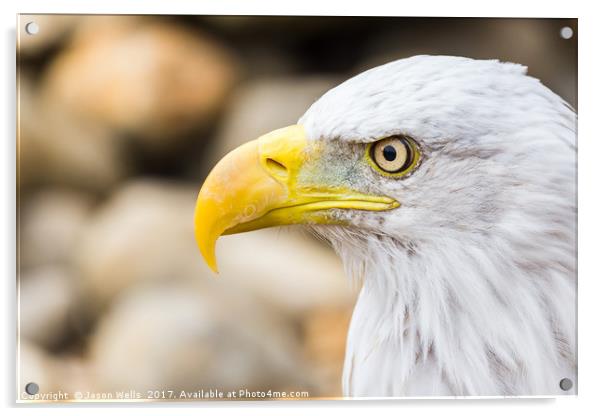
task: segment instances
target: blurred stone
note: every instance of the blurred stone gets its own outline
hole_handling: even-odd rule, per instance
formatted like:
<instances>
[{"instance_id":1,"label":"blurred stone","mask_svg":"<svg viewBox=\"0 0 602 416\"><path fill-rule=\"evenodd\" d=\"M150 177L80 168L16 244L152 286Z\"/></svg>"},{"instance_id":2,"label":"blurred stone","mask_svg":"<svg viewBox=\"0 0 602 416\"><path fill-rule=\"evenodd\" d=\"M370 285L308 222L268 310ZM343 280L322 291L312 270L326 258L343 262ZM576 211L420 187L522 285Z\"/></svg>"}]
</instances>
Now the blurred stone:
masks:
<instances>
[{"instance_id":1,"label":"blurred stone","mask_svg":"<svg viewBox=\"0 0 602 416\"><path fill-rule=\"evenodd\" d=\"M203 23L208 23L212 26L235 37L252 38L258 43L267 38L278 36L286 30L286 39L290 41L295 40L299 41L314 38L319 34L325 36L337 31L348 30L356 28L358 23L349 18L333 17L318 17L308 18L304 16L259 16L227 15L201 15L197 18ZM270 46L274 49L280 47L280 38Z\"/></svg>"},{"instance_id":2,"label":"blurred stone","mask_svg":"<svg viewBox=\"0 0 602 416\"><path fill-rule=\"evenodd\" d=\"M69 318L77 299L76 285L72 276L63 268L52 266L48 266L21 273L20 286L20 331L21 335L39 345L50 347L57 345L62 341L70 325Z\"/></svg>"},{"instance_id":3,"label":"blurred stone","mask_svg":"<svg viewBox=\"0 0 602 416\"><path fill-rule=\"evenodd\" d=\"M234 297L231 292L205 293L194 285L171 283L139 288L122 296L103 320L92 340L91 351L95 373L101 389L135 389L142 391L150 389L195 391L199 389L212 389L237 390L243 388L251 390L296 386L300 390L307 389L302 358L290 329L273 313L256 303Z\"/></svg>"},{"instance_id":4,"label":"blurred stone","mask_svg":"<svg viewBox=\"0 0 602 416\"><path fill-rule=\"evenodd\" d=\"M68 111L50 100L41 99L36 93L37 88L26 74L22 73L19 81L18 102L19 119L18 140L18 187L37 185L59 184L63 186L71 186L94 191L105 190L121 178L126 170L122 155L116 138L105 129L81 119L74 113Z\"/></svg>"},{"instance_id":5,"label":"blurred stone","mask_svg":"<svg viewBox=\"0 0 602 416\"><path fill-rule=\"evenodd\" d=\"M283 386L299 386L300 380L289 378L301 370L290 368L291 363L308 369L296 351L303 346L303 341L292 333L311 311L324 307L345 308L354 300L338 259L329 248L296 231L270 229L224 237L218 241L219 279L209 271L198 251L194 237L192 216L198 190L197 186L147 180L139 180L124 185L94 216L74 255L89 308L100 304L109 315L101 315L101 325L93 340L94 371L104 389L134 386L138 388L220 386L233 387L267 385L274 381ZM332 390L332 380L320 376L306 386L315 394Z\"/></svg>"},{"instance_id":6,"label":"blurred stone","mask_svg":"<svg viewBox=\"0 0 602 416\"><path fill-rule=\"evenodd\" d=\"M64 39L77 23L78 16L74 15L42 14L38 15L19 15L19 53L26 57L37 55L44 52ZM38 25L39 33L31 35L26 32L26 25L31 22L35 22Z\"/></svg>"},{"instance_id":7,"label":"blurred stone","mask_svg":"<svg viewBox=\"0 0 602 416\"><path fill-rule=\"evenodd\" d=\"M19 210L20 218L20 254L20 267L32 267L54 263L65 263L69 261L80 233L90 214L92 202L89 196L83 193L59 188L47 188L28 197L22 202Z\"/></svg>"},{"instance_id":8,"label":"blurred stone","mask_svg":"<svg viewBox=\"0 0 602 416\"><path fill-rule=\"evenodd\" d=\"M74 261L81 278L82 288L94 303L103 305L124 289L136 284L141 284L151 281L185 279L201 279L208 274L195 244L193 226L193 214L198 188L166 181L140 180L124 184L93 216L74 254Z\"/></svg>"},{"instance_id":9,"label":"blurred stone","mask_svg":"<svg viewBox=\"0 0 602 416\"><path fill-rule=\"evenodd\" d=\"M309 309L324 304L346 304L352 296L340 262L331 249L294 230L270 229L220 238L217 245L220 279L216 280L205 264L199 252L194 236L193 214L199 187L160 181L140 180L124 185L94 216L74 254L77 267L85 292L100 305L104 305L124 289L152 281L194 280L220 286L243 293L249 297L256 297L291 314L303 313Z\"/></svg>"},{"instance_id":10,"label":"blurred stone","mask_svg":"<svg viewBox=\"0 0 602 416\"><path fill-rule=\"evenodd\" d=\"M31 382L36 383L39 387L39 393L69 393L68 399L73 399L74 391L95 391L95 383L91 376L88 363L83 359L73 356L64 356L58 357L50 354L27 340L21 340L19 345L18 397L24 400L30 399L29 395L23 394L26 385ZM64 400L64 396L58 400Z\"/></svg>"},{"instance_id":11,"label":"blurred stone","mask_svg":"<svg viewBox=\"0 0 602 416\"><path fill-rule=\"evenodd\" d=\"M337 85L338 80L326 77L294 77L296 78L264 79L250 82L238 89L232 99L230 109L221 129L218 134L213 152L208 155L205 165L211 167L228 152L243 143L255 139L269 131L296 123L310 105L329 89Z\"/></svg>"},{"instance_id":12,"label":"blurred stone","mask_svg":"<svg viewBox=\"0 0 602 416\"><path fill-rule=\"evenodd\" d=\"M18 366L19 366L18 381L19 385L17 394L19 398L27 398L27 396L22 397L26 385L31 382L36 383L39 387L39 393L45 393L55 391L59 388L57 380L56 368L55 364L49 354L34 344L27 341L22 340L19 345Z\"/></svg>"},{"instance_id":13,"label":"blurred stone","mask_svg":"<svg viewBox=\"0 0 602 416\"><path fill-rule=\"evenodd\" d=\"M77 391L90 392L98 391L98 382L94 379L90 361L88 357L82 357L78 355L62 355L55 358L56 362L55 366L59 384L61 388L72 394Z\"/></svg>"},{"instance_id":14,"label":"blurred stone","mask_svg":"<svg viewBox=\"0 0 602 416\"><path fill-rule=\"evenodd\" d=\"M313 309L304 318L302 323L304 336L303 346L312 368L314 378L322 381L322 395L330 397L340 397L342 393L341 377L344 363L348 328L353 309L352 303L343 306L329 305Z\"/></svg>"},{"instance_id":15,"label":"blurred stone","mask_svg":"<svg viewBox=\"0 0 602 416\"><path fill-rule=\"evenodd\" d=\"M338 307L349 304L354 299L350 284L343 271L342 264L331 248L321 244L293 227L283 229L266 229L247 233L221 237L217 244L217 257L220 270L220 277L225 284L237 287L244 292L253 294L268 304L276 306L278 309L294 315L306 314L315 308L327 306Z\"/></svg>"},{"instance_id":16,"label":"blurred stone","mask_svg":"<svg viewBox=\"0 0 602 416\"><path fill-rule=\"evenodd\" d=\"M250 26L254 26L254 28L265 27L265 20L263 25L256 24L259 16L231 15L199 15L198 18L201 23L208 23L232 34L239 33Z\"/></svg>"},{"instance_id":17,"label":"blurred stone","mask_svg":"<svg viewBox=\"0 0 602 416\"><path fill-rule=\"evenodd\" d=\"M169 147L174 138L207 122L221 106L236 77L236 66L233 59L227 51L208 36L149 17L119 16L91 16L82 21L69 47L54 61L46 77L46 96L52 101L67 107L83 118L96 121L132 135L136 139L142 140L146 150L159 151Z\"/></svg>"}]
</instances>

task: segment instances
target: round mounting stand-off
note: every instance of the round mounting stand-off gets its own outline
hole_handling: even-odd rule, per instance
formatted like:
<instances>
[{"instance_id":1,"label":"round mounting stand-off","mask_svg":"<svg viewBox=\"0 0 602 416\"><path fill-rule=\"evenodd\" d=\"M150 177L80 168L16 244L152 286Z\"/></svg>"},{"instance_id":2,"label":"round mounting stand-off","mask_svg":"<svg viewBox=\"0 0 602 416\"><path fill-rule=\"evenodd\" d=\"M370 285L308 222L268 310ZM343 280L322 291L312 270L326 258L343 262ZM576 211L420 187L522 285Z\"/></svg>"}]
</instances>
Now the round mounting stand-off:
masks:
<instances>
[{"instance_id":1,"label":"round mounting stand-off","mask_svg":"<svg viewBox=\"0 0 602 416\"><path fill-rule=\"evenodd\" d=\"M26 393L30 395L34 395L38 393L39 391L39 385L36 383L34 382L30 382L26 384L24 389Z\"/></svg>"},{"instance_id":2,"label":"round mounting stand-off","mask_svg":"<svg viewBox=\"0 0 602 416\"><path fill-rule=\"evenodd\" d=\"M564 378L560 380L559 384L560 388L564 391L568 391L569 390L573 387L573 383L571 379L567 378Z\"/></svg>"}]
</instances>

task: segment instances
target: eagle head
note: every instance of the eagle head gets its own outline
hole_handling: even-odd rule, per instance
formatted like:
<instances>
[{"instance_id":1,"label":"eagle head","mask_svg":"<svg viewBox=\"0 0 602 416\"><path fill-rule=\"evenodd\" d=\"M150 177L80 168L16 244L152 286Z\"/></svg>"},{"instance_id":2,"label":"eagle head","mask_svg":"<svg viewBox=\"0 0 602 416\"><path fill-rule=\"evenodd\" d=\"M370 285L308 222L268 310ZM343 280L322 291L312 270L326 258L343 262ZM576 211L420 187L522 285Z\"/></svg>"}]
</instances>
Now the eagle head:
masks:
<instances>
[{"instance_id":1,"label":"eagle head","mask_svg":"<svg viewBox=\"0 0 602 416\"><path fill-rule=\"evenodd\" d=\"M361 279L363 285L350 327L343 383L345 394L372 395L559 394L558 383L562 377L575 377L575 133L575 114L565 102L516 64L442 56L416 56L371 69L337 86L318 99L294 125L273 131L230 152L214 167L200 190L195 213L195 233L201 252L211 269L217 270L214 247L218 236L280 225L303 224L330 241L343 260L347 273Z\"/></svg>"}]
</instances>

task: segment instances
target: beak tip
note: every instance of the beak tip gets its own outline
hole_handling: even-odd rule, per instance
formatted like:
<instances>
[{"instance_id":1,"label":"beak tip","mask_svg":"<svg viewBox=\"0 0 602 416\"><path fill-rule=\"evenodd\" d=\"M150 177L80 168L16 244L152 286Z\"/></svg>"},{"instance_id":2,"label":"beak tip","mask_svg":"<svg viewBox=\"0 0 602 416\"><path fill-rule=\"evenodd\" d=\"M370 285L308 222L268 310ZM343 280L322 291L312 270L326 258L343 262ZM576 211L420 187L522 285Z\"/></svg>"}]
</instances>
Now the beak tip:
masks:
<instances>
[{"instance_id":1,"label":"beak tip","mask_svg":"<svg viewBox=\"0 0 602 416\"><path fill-rule=\"evenodd\" d=\"M215 262L211 263L207 262L208 267L214 272L216 276L219 276L219 271L216 263Z\"/></svg>"},{"instance_id":2,"label":"beak tip","mask_svg":"<svg viewBox=\"0 0 602 416\"><path fill-rule=\"evenodd\" d=\"M199 231L199 227L195 229L197 244L201 255L207 265L213 272L217 274L219 273L217 263L215 252L215 246L216 238L212 238Z\"/></svg>"},{"instance_id":3,"label":"beak tip","mask_svg":"<svg viewBox=\"0 0 602 416\"><path fill-rule=\"evenodd\" d=\"M209 247L202 247L201 245L201 254L207 265L215 274L219 274L216 258L214 248L212 249ZM205 250L202 249L205 248Z\"/></svg>"}]
</instances>

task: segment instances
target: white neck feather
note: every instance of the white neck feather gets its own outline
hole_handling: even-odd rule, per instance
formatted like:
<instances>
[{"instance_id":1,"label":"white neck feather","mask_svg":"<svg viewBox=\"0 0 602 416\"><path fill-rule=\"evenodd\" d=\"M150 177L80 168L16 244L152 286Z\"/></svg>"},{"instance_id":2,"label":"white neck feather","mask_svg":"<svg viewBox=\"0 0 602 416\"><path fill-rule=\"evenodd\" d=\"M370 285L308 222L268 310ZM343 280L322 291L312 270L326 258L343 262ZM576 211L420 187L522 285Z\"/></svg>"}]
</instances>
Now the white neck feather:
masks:
<instances>
[{"instance_id":1,"label":"white neck feather","mask_svg":"<svg viewBox=\"0 0 602 416\"><path fill-rule=\"evenodd\" d=\"M537 263L536 249L522 255L502 240L494 241L489 237L476 236L459 247L455 239L439 238L437 242L403 244L389 237L360 236L349 230L338 229L332 243L345 242L335 247L341 256L349 274L363 278L364 284L357 302L349 333L343 381L344 394L355 396L494 395L528 395L561 394L558 384L561 378L575 376L575 314L565 314L575 303L574 261L570 255L558 257L556 262ZM550 242L546 251L571 252L563 249L567 241ZM344 239L340 233L348 233Z\"/></svg>"}]
</instances>

